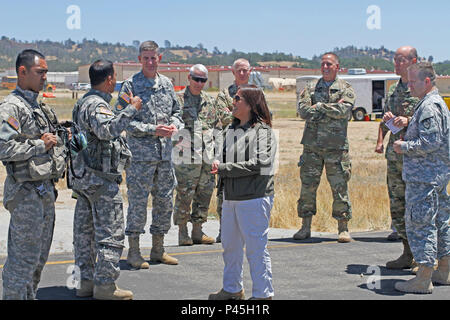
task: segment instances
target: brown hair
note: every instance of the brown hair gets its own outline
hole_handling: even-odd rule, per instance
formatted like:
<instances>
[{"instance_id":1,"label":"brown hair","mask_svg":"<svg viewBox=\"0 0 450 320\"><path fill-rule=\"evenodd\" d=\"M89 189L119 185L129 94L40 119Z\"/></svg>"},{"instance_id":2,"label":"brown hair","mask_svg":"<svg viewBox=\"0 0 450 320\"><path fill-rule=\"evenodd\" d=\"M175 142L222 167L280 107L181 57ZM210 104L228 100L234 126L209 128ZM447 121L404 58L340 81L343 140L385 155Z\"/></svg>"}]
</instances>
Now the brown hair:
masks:
<instances>
[{"instance_id":1,"label":"brown hair","mask_svg":"<svg viewBox=\"0 0 450 320\"><path fill-rule=\"evenodd\" d=\"M423 81L427 78L429 78L431 82L432 85L435 85L436 81L436 75L433 66L430 62L419 62L421 63L414 64L409 67L408 66L408 71L412 70L414 71L418 71L418 76L421 81Z\"/></svg>"},{"instance_id":2,"label":"brown hair","mask_svg":"<svg viewBox=\"0 0 450 320\"><path fill-rule=\"evenodd\" d=\"M253 125L260 121L265 123L272 127L271 119L271 115L262 89L261 89L254 85L245 84L238 87L238 89L244 99L251 108L251 114L252 116L250 120L250 124Z\"/></svg>"}]
</instances>

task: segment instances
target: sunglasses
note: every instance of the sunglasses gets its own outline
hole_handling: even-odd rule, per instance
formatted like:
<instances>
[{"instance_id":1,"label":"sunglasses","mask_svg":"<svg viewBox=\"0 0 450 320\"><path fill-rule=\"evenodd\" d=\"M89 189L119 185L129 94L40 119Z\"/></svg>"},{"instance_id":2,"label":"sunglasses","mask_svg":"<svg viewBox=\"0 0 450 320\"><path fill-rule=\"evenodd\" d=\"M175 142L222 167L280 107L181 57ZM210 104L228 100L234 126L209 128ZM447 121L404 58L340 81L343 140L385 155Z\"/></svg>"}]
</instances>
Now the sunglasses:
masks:
<instances>
[{"instance_id":1,"label":"sunglasses","mask_svg":"<svg viewBox=\"0 0 450 320\"><path fill-rule=\"evenodd\" d=\"M238 101L243 100L243 98L237 95L235 95L233 99L237 102L240 102Z\"/></svg>"},{"instance_id":2,"label":"sunglasses","mask_svg":"<svg viewBox=\"0 0 450 320\"><path fill-rule=\"evenodd\" d=\"M194 77L196 76L191 76L191 79L196 82L206 83L207 81L208 80L204 78Z\"/></svg>"}]
</instances>

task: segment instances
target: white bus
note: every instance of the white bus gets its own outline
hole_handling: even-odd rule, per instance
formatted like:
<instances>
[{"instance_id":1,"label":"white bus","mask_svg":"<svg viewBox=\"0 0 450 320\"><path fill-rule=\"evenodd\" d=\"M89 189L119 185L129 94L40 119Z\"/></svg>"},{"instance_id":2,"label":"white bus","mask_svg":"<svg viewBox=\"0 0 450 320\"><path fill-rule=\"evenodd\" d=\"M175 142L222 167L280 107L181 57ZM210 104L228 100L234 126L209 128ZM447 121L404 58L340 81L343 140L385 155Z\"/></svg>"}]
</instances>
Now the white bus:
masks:
<instances>
[{"instance_id":1,"label":"white bus","mask_svg":"<svg viewBox=\"0 0 450 320\"><path fill-rule=\"evenodd\" d=\"M388 93L389 87L400 79L400 76L393 74L366 74L364 75L338 75L339 78L348 82L353 88L356 94L356 100L352 112L353 120L360 121L364 120L365 116L374 114L374 117L382 115L386 98ZM299 99L299 95L305 87L308 82L322 77L318 75L313 75L309 76L301 76L296 78L297 104Z\"/></svg>"}]
</instances>

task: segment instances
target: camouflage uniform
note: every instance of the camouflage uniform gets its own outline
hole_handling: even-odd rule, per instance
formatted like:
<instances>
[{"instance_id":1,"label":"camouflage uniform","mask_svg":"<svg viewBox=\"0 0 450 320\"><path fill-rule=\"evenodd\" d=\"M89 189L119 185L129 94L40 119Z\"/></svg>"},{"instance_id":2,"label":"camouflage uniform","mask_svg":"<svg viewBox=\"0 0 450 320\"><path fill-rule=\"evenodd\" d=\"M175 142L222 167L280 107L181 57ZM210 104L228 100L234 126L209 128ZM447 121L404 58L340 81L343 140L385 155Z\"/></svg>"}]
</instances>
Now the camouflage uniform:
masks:
<instances>
[{"instance_id":1,"label":"camouflage uniform","mask_svg":"<svg viewBox=\"0 0 450 320\"><path fill-rule=\"evenodd\" d=\"M216 99L216 105L219 110L224 110L223 114L219 114L219 118L223 119L222 124L223 129L232 122L233 118L232 116L233 102L234 97L238 90L238 86L234 83L229 86L229 87L224 89L220 91ZM223 196L222 192L218 192L216 201L217 203L217 214L221 217L222 210ZM228 109L230 111L225 111Z\"/></svg>"},{"instance_id":2,"label":"camouflage uniform","mask_svg":"<svg viewBox=\"0 0 450 320\"><path fill-rule=\"evenodd\" d=\"M450 119L448 108L436 89L429 93L420 101L410 122L401 147L404 156L403 165L403 179L407 185L405 194L406 202L405 220L407 236L415 261L420 264L433 268L436 257L440 259L450 255L450 200L446 190L447 185L450 179L450 149L449 141Z\"/></svg>"},{"instance_id":3,"label":"camouflage uniform","mask_svg":"<svg viewBox=\"0 0 450 320\"><path fill-rule=\"evenodd\" d=\"M165 235L170 229L173 206L173 190L176 185L176 180L171 157L172 151L172 142L170 138L155 136L156 126L160 124L169 125L174 124L179 130L183 128L183 124L180 113L180 106L171 82L167 77L159 74L153 79L147 79L141 71L123 83L115 109L117 113L128 104L123 98L123 94L132 92L134 96L139 96L142 100L142 108L134 119L126 129L128 142L132 153L132 161L130 166L126 171L128 205L127 224L125 232L127 236L135 236L143 233L147 218L147 206L149 194L152 194L152 224L149 232L154 235Z\"/></svg>"},{"instance_id":4,"label":"camouflage uniform","mask_svg":"<svg viewBox=\"0 0 450 320\"><path fill-rule=\"evenodd\" d=\"M59 137L56 145L46 152L44 141L40 139L43 134L51 131L57 120L53 111L45 106L39 106L37 101L38 93L18 88L4 99L1 106L0 116L2 123L0 127L0 158L6 166L7 172L4 189L4 206L11 214L8 237L8 256L3 271L3 299L23 300L35 298L42 271L48 257L52 241L55 219L55 202L57 193L53 183L62 176L65 166L65 158L67 150Z\"/></svg>"},{"instance_id":5,"label":"camouflage uniform","mask_svg":"<svg viewBox=\"0 0 450 320\"><path fill-rule=\"evenodd\" d=\"M405 209L405 184L402 178L403 155L395 153L393 146L394 142L404 136L406 128L394 134L390 133L389 141L386 148L386 152L385 156L387 160L387 181L390 204L390 208L392 223L401 238L406 239L406 235L404 215ZM390 112L396 116L401 116L410 118L413 114L419 100L415 97L411 97L410 91L408 85L399 80L398 84L394 84L390 87L384 112ZM384 125L380 126L385 134L390 130Z\"/></svg>"},{"instance_id":6,"label":"camouflage uniform","mask_svg":"<svg viewBox=\"0 0 450 320\"><path fill-rule=\"evenodd\" d=\"M304 146L304 150L299 162L301 183L302 183L300 199L298 201L298 215L302 218L311 216L316 214L316 195L324 165L325 165L327 177L333 193L333 205L332 216L338 220L350 220L352 211L348 193L348 188L347 184L351 176L351 164L348 152L347 128L349 113L355 101L355 94L351 86L346 82L337 78L333 83L327 84L322 78L317 81L310 82L300 96L297 113L306 121L304 133L301 142Z\"/></svg>"},{"instance_id":7,"label":"camouflage uniform","mask_svg":"<svg viewBox=\"0 0 450 320\"><path fill-rule=\"evenodd\" d=\"M124 138L119 135L129 124L138 111L131 105L115 116L109 103L113 97L109 94L96 90L92 90L76 103L73 113L73 121L77 123L86 135L89 142L88 147L76 156L74 164L78 178L74 179L73 188L77 195L77 200L74 217L74 242L75 264L80 268L81 280L93 280L95 285L104 285L114 283L120 274L119 262L124 245L124 231L123 202L119 186L122 179L121 173L130 162L131 154Z\"/></svg>"},{"instance_id":8,"label":"camouflage uniform","mask_svg":"<svg viewBox=\"0 0 450 320\"><path fill-rule=\"evenodd\" d=\"M215 105L212 97L202 91L199 96L192 95L188 86L180 98L182 107L182 117L185 127L189 134L190 145L185 145L179 155L182 159L182 163L175 163L175 171L178 184L176 189L177 193L175 201L174 216L174 224L178 225L185 224L189 221L193 223L203 223L207 221L208 210L215 183L215 176L210 173L211 169L211 165L214 158L214 144L213 135L219 132L214 130L218 121L217 114L219 113ZM187 153L189 157L184 157L183 154L186 149L190 149ZM181 147L181 142L174 151ZM190 214L191 210L192 203L192 215Z\"/></svg>"}]
</instances>

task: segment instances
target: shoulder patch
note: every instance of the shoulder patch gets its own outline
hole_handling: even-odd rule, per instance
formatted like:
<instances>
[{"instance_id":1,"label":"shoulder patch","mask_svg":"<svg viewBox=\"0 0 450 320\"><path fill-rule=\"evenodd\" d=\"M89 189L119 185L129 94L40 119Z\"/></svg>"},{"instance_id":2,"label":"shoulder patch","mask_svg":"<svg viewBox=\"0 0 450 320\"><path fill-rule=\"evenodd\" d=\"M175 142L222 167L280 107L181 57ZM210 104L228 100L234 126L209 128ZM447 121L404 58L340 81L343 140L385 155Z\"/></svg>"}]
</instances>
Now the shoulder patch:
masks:
<instances>
[{"instance_id":1,"label":"shoulder patch","mask_svg":"<svg viewBox=\"0 0 450 320\"><path fill-rule=\"evenodd\" d=\"M128 104L130 104L131 100L130 96L125 92L124 92L120 95L120 99L121 98Z\"/></svg>"},{"instance_id":2,"label":"shoulder patch","mask_svg":"<svg viewBox=\"0 0 450 320\"><path fill-rule=\"evenodd\" d=\"M7 121L8 124L17 131L18 131L18 130L20 126L19 122L14 117L10 116Z\"/></svg>"},{"instance_id":3,"label":"shoulder patch","mask_svg":"<svg viewBox=\"0 0 450 320\"><path fill-rule=\"evenodd\" d=\"M109 109L105 107L100 107L99 109L99 113L107 115L112 115L110 116L114 115L112 111Z\"/></svg>"}]
</instances>

